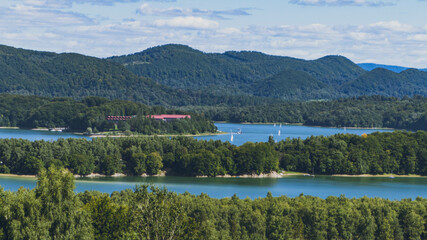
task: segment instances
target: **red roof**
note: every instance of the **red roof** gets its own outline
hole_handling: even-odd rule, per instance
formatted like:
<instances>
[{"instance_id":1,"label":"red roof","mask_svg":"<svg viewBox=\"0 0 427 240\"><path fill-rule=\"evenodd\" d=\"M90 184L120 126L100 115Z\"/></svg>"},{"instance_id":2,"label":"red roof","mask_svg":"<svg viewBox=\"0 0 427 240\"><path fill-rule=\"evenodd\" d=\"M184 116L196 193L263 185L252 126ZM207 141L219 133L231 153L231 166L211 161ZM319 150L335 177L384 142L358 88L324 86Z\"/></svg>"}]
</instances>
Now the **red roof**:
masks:
<instances>
[{"instance_id":1,"label":"red roof","mask_svg":"<svg viewBox=\"0 0 427 240\"><path fill-rule=\"evenodd\" d=\"M163 114L159 115L151 115L146 117L149 117L160 120L169 119L176 119L191 118L191 115L185 115L169 114Z\"/></svg>"},{"instance_id":2,"label":"red roof","mask_svg":"<svg viewBox=\"0 0 427 240\"><path fill-rule=\"evenodd\" d=\"M107 116L107 120L114 121L123 121L128 120L134 117L135 116Z\"/></svg>"}]
</instances>

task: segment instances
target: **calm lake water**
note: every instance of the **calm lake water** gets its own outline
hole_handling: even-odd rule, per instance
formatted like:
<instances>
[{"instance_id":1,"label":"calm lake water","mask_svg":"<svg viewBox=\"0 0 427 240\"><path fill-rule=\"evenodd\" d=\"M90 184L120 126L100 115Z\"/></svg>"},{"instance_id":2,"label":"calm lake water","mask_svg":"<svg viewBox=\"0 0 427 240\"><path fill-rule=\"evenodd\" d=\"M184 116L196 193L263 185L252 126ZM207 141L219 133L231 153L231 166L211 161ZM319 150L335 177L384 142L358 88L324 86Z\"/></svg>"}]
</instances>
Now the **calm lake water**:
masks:
<instances>
[{"instance_id":1,"label":"calm lake water","mask_svg":"<svg viewBox=\"0 0 427 240\"><path fill-rule=\"evenodd\" d=\"M109 193L129 188L133 189L138 184L147 183L166 187L170 190L180 193L188 192L194 194L206 193L210 196L216 198L231 197L234 193L241 198L248 197L252 198L265 197L268 191L275 196L286 195L292 198L301 194L316 196L324 198L331 195L336 196L344 195L351 198L364 196L394 199L427 197L427 178L399 178L349 177L315 176L317 177L290 176L279 179L265 178L261 179L239 178L199 178L177 177L129 177L83 178L76 180L76 191L81 192L87 190L96 190ZM269 136L273 136L275 140L279 141L288 137L304 139L313 135L322 135L327 136L339 133L348 133L360 135L364 133L368 134L377 131L392 131L390 130L376 130L310 127L287 125L254 125L217 123L218 130L226 132L237 132L241 130L242 134L233 134L233 144L240 145L248 141L255 142L267 141ZM0 138L20 138L32 140L55 140L59 138L88 138L84 136L55 132L8 129L0 129ZM4 177L0 175L0 185L6 190L16 191L21 185L27 188L34 188L36 184L35 178ZM231 141L231 134L197 137L195 139Z\"/></svg>"},{"instance_id":2,"label":"calm lake water","mask_svg":"<svg viewBox=\"0 0 427 240\"><path fill-rule=\"evenodd\" d=\"M54 141L60 138L85 138L90 139L89 137L85 136L72 134L70 133L57 132L43 131L34 130L12 129L0 129L0 139L3 139L8 138L6 139L15 138L20 138L29 140L33 141L37 140Z\"/></svg>"},{"instance_id":3,"label":"calm lake water","mask_svg":"<svg viewBox=\"0 0 427 240\"><path fill-rule=\"evenodd\" d=\"M361 177L343 177L321 176L312 177L298 176L290 176L278 179L268 178L259 179L239 178L202 178L180 177L126 177L82 178L76 180L76 191L81 192L87 190L97 190L103 192L110 193L127 189L132 189L138 184L146 183L155 185L160 187L165 186L169 190L181 193L187 192L198 195L201 193L205 193L214 198L218 198L231 197L234 193L240 198L248 197L253 199L260 197L265 197L269 191L275 196L285 195L291 197L299 196L300 194L309 195L325 198L328 196L339 196L343 194L347 197L352 198L357 198L365 196L386 198L394 200L399 200L405 198L427 197L427 178L413 178ZM0 185L6 190L16 191L21 185L27 188L34 188L36 184L35 178L28 178L8 177L0 176Z\"/></svg>"},{"instance_id":4,"label":"calm lake water","mask_svg":"<svg viewBox=\"0 0 427 240\"><path fill-rule=\"evenodd\" d=\"M340 133L347 133L361 135L364 133L368 134L375 132L393 131L394 130L366 129L354 129L334 128L312 127L291 125L269 124L239 124L219 123L215 123L219 131L227 132L228 134L209 136L194 137L197 139L202 139L207 140L212 139L216 140L229 141L231 140L231 136L230 132L233 132L233 139L232 143L236 145L241 145L247 142L267 142L270 135L277 141L285 140L288 137L305 139L311 136L320 136L318 135L328 136ZM236 134L240 130L242 134Z\"/></svg>"},{"instance_id":5,"label":"calm lake water","mask_svg":"<svg viewBox=\"0 0 427 240\"><path fill-rule=\"evenodd\" d=\"M246 124L239 124L217 123L215 124L220 131L226 132L229 134L194 137L197 139L209 140L209 139L225 141L231 141L231 136L230 132L236 133L240 130L242 134L233 134L233 139L232 143L236 145L241 145L248 141L255 142L264 142L268 141L269 136L273 136L276 141L284 140L288 137L293 138L300 138L304 139L313 135L317 136L321 135L326 136L333 135L339 133L348 133L360 135L364 133L370 133L378 131L393 131L391 130L359 129L328 128L287 125L259 124L254 125ZM24 130L18 129L0 129L0 138L21 138L31 140L45 140L47 141L56 140L60 138L85 138L90 139L88 136L76 135L68 133L43 131ZM280 130L280 136L278 135Z\"/></svg>"}]
</instances>

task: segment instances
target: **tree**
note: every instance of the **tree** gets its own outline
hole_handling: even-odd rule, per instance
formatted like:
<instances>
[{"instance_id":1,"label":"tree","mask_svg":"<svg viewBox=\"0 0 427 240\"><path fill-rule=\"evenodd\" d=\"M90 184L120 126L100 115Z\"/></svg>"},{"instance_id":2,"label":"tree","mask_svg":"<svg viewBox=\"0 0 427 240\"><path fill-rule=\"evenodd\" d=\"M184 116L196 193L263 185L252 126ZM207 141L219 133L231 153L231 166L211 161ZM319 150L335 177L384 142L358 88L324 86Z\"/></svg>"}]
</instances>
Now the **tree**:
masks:
<instances>
[{"instance_id":1,"label":"tree","mask_svg":"<svg viewBox=\"0 0 427 240\"><path fill-rule=\"evenodd\" d=\"M149 154L148 153L146 160L147 174L152 175L158 174L162 167L163 167L162 158L158 152L153 152Z\"/></svg>"},{"instance_id":2,"label":"tree","mask_svg":"<svg viewBox=\"0 0 427 240\"><path fill-rule=\"evenodd\" d=\"M170 239L179 238L181 233L182 235L185 224L185 209L182 204L180 197L175 193L169 192L164 188L151 187L151 192L148 191L148 185L143 185L141 186L137 186L135 190L135 202L132 206L132 229L136 234L138 239Z\"/></svg>"},{"instance_id":3,"label":"tree","mask_svg":"<svg viewBox=\"0 0 427 240\"><path fill-rule=\"evenodd\" d=\"M68 170L62 169L58 169L54 167L50 167L49 169L40 171L37 184L35 191L36 198L40 200L41 208L41 212L46 222L49 222L49 236L53 239L92 239L93 230L91 226L87 213L81 209L82 204L74 193L74 177Z\"/></svg>"},{"instance_id":4,"label":"tree","mask_svg":"<svg viewBox=\"0 0 427 240\"><path fill-rule=\"evenodd\" d=\"M100 159L99 169L102 174L111 175L112 175L117 172L120 172L122 163L121 165L120 159L118 156L110 155L106 155Z\"/></svg>"},{"instance_id":5,"label":"tree","mask_svg":"<svg viewBox=\"0 0 427 240\"><path fill-rule=\"evenodd\" d=\"M91 156L80 154L72 154L69 158L69 165L73 172L73 173L81 175L87 175L91 173L93 173L94 168L95 168L93 155Z\"/></svg>"},{"instance_id":6,"label":"tree","mask_svg":"<svg viewBox=\"0 0 427 240\"><path fill-rule=\"evenodd\" d=\"M130 218L128 217L128 213L129 209L127 205L120 205L113 202L111 198L107 195L103 195L101 196L92 196L90 201L84 207L85 211L89 213L94 230L94 235L95 239L115 239L119 238L123 236L129 231L130 225Z\"/></svg>"}]
</instances>

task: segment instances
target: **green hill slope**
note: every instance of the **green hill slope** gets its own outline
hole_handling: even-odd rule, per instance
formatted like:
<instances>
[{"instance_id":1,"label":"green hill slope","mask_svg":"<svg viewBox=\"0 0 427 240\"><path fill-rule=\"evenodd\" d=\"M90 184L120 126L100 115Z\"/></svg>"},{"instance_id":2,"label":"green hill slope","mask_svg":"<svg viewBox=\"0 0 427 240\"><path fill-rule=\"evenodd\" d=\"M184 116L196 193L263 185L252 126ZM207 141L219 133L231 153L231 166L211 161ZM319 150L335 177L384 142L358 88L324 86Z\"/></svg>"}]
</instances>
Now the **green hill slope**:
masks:
<instances>
[{"instance_id":1,"label":"green hill slope","mask_svg":"<svg viewBox=\"0 0 427 240\"><path fill-rule=\"evenodd\" d=\"M253 86L254 95L259 96L267 96L277 98L288 99L286 100L295 99L318 99L331 98L331 93L333 90L323 83L317 80L308 74L309 73L287 69L277 74L264 80L257 82Z\"/></svg>"},{"instance_id":2,"label":"green hill slope","mask_svg":"<svg viewBox=\"0 0 427 240\"><path fill-rule=\"evenodd\" d=\"M353 96L370 95L380 95L401 97L405 95L412 96L416 94L427 96L427 73L409 69L399 74L380 69L367 72L343 56L328 56L315 60L305 60L288 57L272 56L258 52L242 51L231 51L223 53L205 53L186 46L172 44L152 48L130 55L101 59L73 53L55 53L26 50L0 45L0 93L6 93L55 97L62 96L81 99L87 96L98 96L114 99L130 100L152 105L177 106L191 105L206 106L221 105L228 106L244 106L277 102L277 99L296 100L330 99Z\"/></svg>"},{"instance_id":3,"label":"green hill slope","mask_svg":"<svg viewBox=\"0 0 427 240\"><path fill-rule=\"evenodd\" d=\"M396 73L392 71L380 68L377 68L348 83L341 86L339 90L351 96L372 95L394 96L398 97L418 95L427 96L427 73L413 69L406 70L400 73Z\"/></svg>"},{"instance_id":4,"label":"green hill slope","mask_svg":"<svg viewBox=\"0 0 427 240\"><path fill-rule=\"evenodd\" d=\"M119 64L101 59L82 55L69 53L59 54L18 49L5 46L0 46L0 92L26 94L45 96L66 96L79 99L86 96L102 96L114 99L121 99L134 100L151 104L164 104L168 102L167 99L176 98L174 91L166 87L157 84L148 78L138 77Z\"/></svg>"},{"instance_id":5,"label":"green hill slope","mask_svg":"<svg viewBox=\"0 0 427 240\"><path fill-rule=\"evenodd\" d=\"M307 73L307 77L306 81L310 81L309 77L313 78L319 81L332 86L336 86L354 79L362 75L365 71L349 60L343 57L337 56L329 56L316 60L310 61L286 57L273 56L257 52L252 52L246 51L238 52L232 51L221 54L205 53L191 48L187 46L173 44L151 48L141 52L125 56L112 57L108 59L121 64L137 75L149 77L160 83L177 88L204 89L208 88L219 89L234 92L239 91L248 94L259 94L259 91L253 92L260 80L272 77L287 69L292 69ZM272 94L266 92L263 96L268 96ZM330 93L329 96L335 96L337 93Z\"/></svg>"}]
</instances>

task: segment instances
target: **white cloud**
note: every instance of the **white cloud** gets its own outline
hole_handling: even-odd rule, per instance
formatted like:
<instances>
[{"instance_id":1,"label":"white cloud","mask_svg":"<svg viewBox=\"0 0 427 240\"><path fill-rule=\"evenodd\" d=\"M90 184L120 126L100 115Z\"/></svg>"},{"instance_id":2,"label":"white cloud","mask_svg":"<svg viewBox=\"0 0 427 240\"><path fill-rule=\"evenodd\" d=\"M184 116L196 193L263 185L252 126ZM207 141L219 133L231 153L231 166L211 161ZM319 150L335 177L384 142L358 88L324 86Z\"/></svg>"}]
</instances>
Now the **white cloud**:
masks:
<instances>
[{"instance_id":1,"label":"white cloud","mask_svg":"<svg viewBox=\"0 0 427 240\"><path fill-rule=\"evenodd\" d=\"M218 33L227 34L225 35L234 34L238 34L242 33L240 29L236 28L223 28L225 29L220 29L219 28Z\"/></svg>"},{"instance_id":2,"label":"white cloud","mask_svg":"<svg viewBox=\"0 0 427 240\"><path fill-rule=\"evenodd\" d=\"M183 16L199 16L213 18L224 19L228 18L224 16L245 16L252 15L248 11L251 9L245 8L240 8L228 10L212 10L193 8L181 8L177 7L159 8L155 8L151 7L148 3L144 3L138 8L137 12L142 15L149 15L166 16L170 17Z\"/></svg>"},{"instance_id":3,"label":"white cloud","mask_svg":"<svg viewBox=\"0 0 427 240\"><path fill-rule=\"evenodd\" d=\"M72 12L66 12L54 10L45 9L37 8L32 6L20 5L15 5L9 8L0 8L0 25L6 26L11 26L12 28L27 27L37 28L38 27L44 27L49 26L53 28L62 27L72 25L78 25L85 24L83 25L93 24L94 20L84 15L78 13Z\"/></svg>"},{"instance_id":4,"label":"white cloud","mask_svg":"<svg viewBox=\"0 0 427 240\"><path fill-rule=\"evenodd\" d=\"M413 67L427 67L427 60L425 56L427 49L427 26L417 26L398 21L382 21L358 25L329 25L316 23L301 25L288 24L284 25L250 25L238 27L229 21L218 23L212 11L197 11L191 8L153 8L149 5L140 11L146 16L130 16L125 20L115 22L110 20L106 21L91 18L79 13L62 10L51 9L36 6L46 0L32 0L32 4L19 4L6 8L0 8L0 30L1 34L0 43L17 47L60 52L75 52L100 57L127 54L143 50L149 47L171 43L185 44L206 52L221 52L229 50L253 50L278 55L283 55L308 59L318 58L325 55L336 54L347 56L357 63L368 59L374 62L389 64L403 64L414 63ZM129 11L135 14L135 8ZM178 9L176 15L172 12Z\"/></svg>"},{"instance_id":5,"label":"white cloud","mask_svg":"<svg viewBox=\"0 0 427 240\"><path fill-rule=\"evenodd\" d=\"M26 5L39 7L46 8L56 8L54 9L68 8L72 7L73 4L83 4L102 5L111 6L117 3L127 3L138 2L141 0L20 0L22 3Z\"/></svg>"},{"instance_id":6,"label":"white cloud","mask_svg":"<svg viewBox=\"0 0 427 240\"><path fill-rule=\"evenodd\" d=\"M363 0L290 0L289 2L293 4L308 6L362 6L375 7L390 6L395 5L395 1L390 0L388 1L383 1Z\"/></svg>"},{"instance_id":7,"label":"white cloud","mask_svg":"<svg viewBox=\"0 0 427 240\"><path fill-rule=\"evenodd\" d=\"M370 28L381 30L386 30L398 32L410 32L414 31L415 28L411 25L407 24L403 24L398 21L390 21L386 22L379 22L369 25Z\"/></svg>"},{"instance_id":8,"label":"white cloud","mask_svg":"<svg viewBox=\"0 0 427 240\"><path fill-rule=\"evenodd\" d=\"M408 40L423 41L425 41L423 42L427 41L427 34L414 34L416 35L412 35L408 37Z\"/></svg>"},{"instance_id":9,"label":"white cloud","mask_svg":"<svg viewBox=\"0 0 427 240\"><path fill-rule=\"evenodd\" d=\"M165 27L180 28L201 29L215 29L219 27L219 26L218 22L217 22L199 17L188 16L190 17L178 17L170 19L160 19L155 21L154 24L159 27Z\"/></svg>"}]
</instances>

